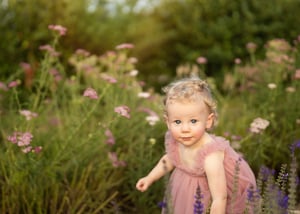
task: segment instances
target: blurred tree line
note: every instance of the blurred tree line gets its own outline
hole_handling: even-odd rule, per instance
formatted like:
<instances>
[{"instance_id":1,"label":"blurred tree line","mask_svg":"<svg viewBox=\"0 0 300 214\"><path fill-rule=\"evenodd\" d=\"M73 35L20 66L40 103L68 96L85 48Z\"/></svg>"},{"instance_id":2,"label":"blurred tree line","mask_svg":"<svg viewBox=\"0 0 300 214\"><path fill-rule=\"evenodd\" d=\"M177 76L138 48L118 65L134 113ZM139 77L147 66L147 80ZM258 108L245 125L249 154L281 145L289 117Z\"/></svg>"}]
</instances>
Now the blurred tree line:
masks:
<instances>
[{"instance_id":1,"label":"blurred tree line","mask_svg":"<svg viewBox=\"0 0 300 214\"><path fill-rule=\"evenodd\" d=\"M223 71L231 68L235 58L248 59L248 53L245 47L247 43L252 42L258 45L258 53L263 54L263 44L270 39L277 38L283 38L291 42L300 34L300 16L297 15L300 4L300 0L239 0L235 1L227 0L133 0L54 0L50 1L44 0L1 0L0 5L0 80L4 81L6 77L15 72L19 67L20 62L29 62L34 69L38 69L40 56L39 46L47 44L50 39L47 25L52 24L60 24L68 29L67 35L60 45L62 51L61 60L67 64L67 57L77 49L85 49L92 53L101 54L108 50L113 50L116 45L123 43L131 43L136 45L131 54L139 60L137 67L140 72L140 78L144 80L150 85L154 85L159 88L175 75L176 67L184 63L195 64L197 57L202 56L207 58L206 72L208 75L221 76Z\"/></svg>"}]
</instances>

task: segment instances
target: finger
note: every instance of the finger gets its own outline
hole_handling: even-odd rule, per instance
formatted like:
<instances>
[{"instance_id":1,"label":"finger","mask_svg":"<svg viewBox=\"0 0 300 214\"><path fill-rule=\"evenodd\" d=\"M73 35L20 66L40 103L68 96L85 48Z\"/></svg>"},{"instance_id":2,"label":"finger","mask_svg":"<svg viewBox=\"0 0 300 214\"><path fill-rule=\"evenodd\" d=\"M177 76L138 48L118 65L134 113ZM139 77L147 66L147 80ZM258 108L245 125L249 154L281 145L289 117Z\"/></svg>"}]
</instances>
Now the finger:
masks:
<instances>
[{"instance_id":1,"label":"finger","mask_svg":"<svg viewBox=\"0 0 300 214\"><path fill-rule=\"evenodd\" d=\"M142 184L138 184L137 183L136 188L141 191L143 189L144 185L141 183Z\"/></svg>"}]
</instances>

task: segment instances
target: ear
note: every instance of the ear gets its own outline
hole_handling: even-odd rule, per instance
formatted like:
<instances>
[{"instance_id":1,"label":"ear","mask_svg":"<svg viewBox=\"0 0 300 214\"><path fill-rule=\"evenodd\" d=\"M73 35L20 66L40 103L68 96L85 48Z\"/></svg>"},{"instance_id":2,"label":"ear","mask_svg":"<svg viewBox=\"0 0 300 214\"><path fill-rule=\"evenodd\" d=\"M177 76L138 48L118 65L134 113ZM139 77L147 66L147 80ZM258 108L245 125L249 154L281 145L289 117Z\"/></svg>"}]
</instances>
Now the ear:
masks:
<instances>
[{"instance_id":1,"label":"ear","mask_svg":"<svg viewBox=\"0 0 300 214\"><path fill-rule=\"evenodd\" d=\"M214 123L215 115L212 113L208 115L206 123L206 129L209 129L213 127Z\"/></svg>"},{"instance_id":2,"label":"ear","mask_svg":"<svg viewBox=\"0 0 300 214\"><path fill-rule=\"evenodd\" d=\"M164 114L163 119L164 117L164 122L165 122L169 130L169 127L168 118L166 114Z\"/></svg>"}]
</instances>

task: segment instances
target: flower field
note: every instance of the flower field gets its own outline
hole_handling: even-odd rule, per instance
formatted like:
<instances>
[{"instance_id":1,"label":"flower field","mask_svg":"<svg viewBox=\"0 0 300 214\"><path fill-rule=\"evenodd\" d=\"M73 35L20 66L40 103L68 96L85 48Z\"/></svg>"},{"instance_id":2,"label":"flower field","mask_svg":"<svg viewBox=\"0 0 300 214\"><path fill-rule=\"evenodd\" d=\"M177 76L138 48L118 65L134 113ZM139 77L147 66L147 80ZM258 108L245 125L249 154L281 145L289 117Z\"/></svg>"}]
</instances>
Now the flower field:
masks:
<instances>
[{"instance_id":1,"label":"flower field","mask_svg":"<svg viewBox=\"0 0 300 214\"><path fill-rule=\"evenodd\" d=\"M8 214L23 213L79 213L140 213L147 214L160 213L160 206L165 190L163 179L155 184L150 190L142 194L135 190L135 182L153 166L164 151L164 133L166 129L162 116L162 95L138 78L139 72L135 66L138 59L130 56L130 51L135 45L124 43L101 55L96 55L80 48L68 58L68 66L61 63L59 42L67 32L67 28L57 25L49 25L49 31L54 34L52 43L40 46L41 58L39 65L34 67L26 62L20 62L20 68L5 80L0 80L0 157L0 212ZM196 74L206 79L211 86L218 101L219 121L214 133L224 136L230 140L234 148L242 154L256 173L260 199L249 192L249 203L257 203L256 213L288 213L296 209L299 198L299 171L298 167L300 140L300 77L299 36L291 45L283 39L274 39L265 44L265 60L257 60L255 54L255 44L251 43L246 47L252 60L247 63L236 57L234 69L225 71L222 79L206 75L206 59L202 56L195 60L194 66L178 65L177 78Z\"/></svg>"}]
</instances>

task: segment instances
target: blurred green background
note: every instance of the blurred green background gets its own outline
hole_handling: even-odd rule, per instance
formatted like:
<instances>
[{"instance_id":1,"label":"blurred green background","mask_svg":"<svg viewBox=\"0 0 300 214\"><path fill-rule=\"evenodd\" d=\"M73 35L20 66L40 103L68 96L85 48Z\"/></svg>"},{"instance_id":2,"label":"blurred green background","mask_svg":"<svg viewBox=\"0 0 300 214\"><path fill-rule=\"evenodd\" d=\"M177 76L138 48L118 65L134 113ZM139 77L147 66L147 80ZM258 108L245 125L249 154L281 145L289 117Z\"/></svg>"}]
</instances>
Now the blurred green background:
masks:
<instances>
[{"instance_id":1,"label":"blurred green background","mask_svg":"<svg viewBox=\"0 0 300 214\"><path fill-rule=\"evenodd\" d=\"M212 0L59 0L0 0L0 143L0 213L49 213L53 214L78 213L137 213L150 214L162 212L157 204L161 202L165 189L165 179L161 179L148 191L142 194L135 189L135 182L150 170L164 151L164 134L166 130L161 111L161 88L175 78L196 73L208 81L218 102L219 123L214 132L229 139L233 147L244 155L257 176L262 165L276 170L266 184L276 188L264 194L263 209L271 200L272 210L284 209L279 202L274 207L274 198L267 195L277 196L278 187L290 198L289 209L294 209L299 188L299 169L291 161L291 145L299 148L300 101L299 97L300 81L300 31L299 0ZM23 153L18 146L8 141L7 137L16 132L33 132L33 147L41 146L41 153ZM256 117L269 121L270 125L261 133L251 134L249 128ZM126 105L131 109L131 119L119 117L113 108ZM67 27L67 34L61 37L47 27L52 24ZM98 100L90 100L82 94L88 86L100 94ZM39 116L28 122L19 112L26 108ZM61 55L53 56L39 47L47 44ZM145 117L158 115L160 119L155 125L150 125ZM107 145L107 131L111 132L117 144ZM114 47L125 43L134 44L134 49L118 49ZM118 160L127 162L127 166L113 166ZM207 64L199 64L198 58L207 59ZM13 87L11 83L20 84ZM299 161L299 150L296 154Z\"/></svg>"},{"instance_id":2,"label":"blurred green background","mask_svg":"<svg viewBox=\"0 0 300 214\"><path fill-rule=\"evenodd\" d=\"M258 45L257 54L263 56L263 46L268 40L276 38L284 38L290 42L297 38L300 31L300 17L298 13L300 6L300 0L239 0L235 1L227 0L83 0L74 1L70 0L2 0L0 4L0 79L3 79L15 71L21 61L25 61L37 67L39 54L38 47L48 42L50 37L47 27L50 24L58 24L64 26L68 29L67 35L62 41L61 47L65 50L61 58L65 59L78 48L86 49L95 54L101 54L121 43L131 43L136 46L132 51L132 55L138 58L137 68L140 72L140 78L157 89L166 84L175 73L178 65L185 63L195 63L197 57L202 56L208 59L207 74L222 78L224 71L232 66L236 57L246 60L250 57L245 47L248 42L252 42Z\"/></svg>"}]
</instances>

